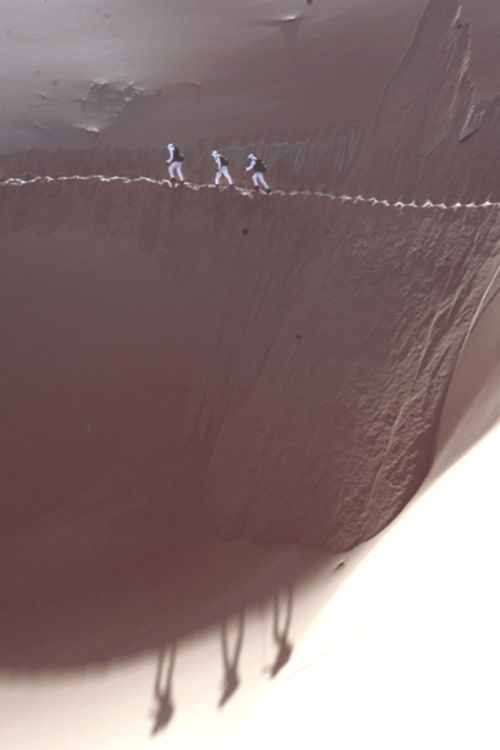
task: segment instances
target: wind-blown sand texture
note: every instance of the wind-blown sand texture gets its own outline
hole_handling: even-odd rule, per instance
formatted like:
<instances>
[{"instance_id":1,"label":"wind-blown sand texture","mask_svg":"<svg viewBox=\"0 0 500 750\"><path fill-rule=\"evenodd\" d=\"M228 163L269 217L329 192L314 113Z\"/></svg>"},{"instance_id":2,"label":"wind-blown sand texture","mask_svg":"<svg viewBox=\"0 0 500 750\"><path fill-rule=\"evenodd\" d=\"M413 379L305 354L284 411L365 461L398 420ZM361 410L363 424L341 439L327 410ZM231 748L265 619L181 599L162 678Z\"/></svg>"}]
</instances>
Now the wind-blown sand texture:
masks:
<instances>
[{"instance_id":1,"label":"wind-blown sand texture","mask_svg":"<svg viewBox=\"0 0 500 750\"><path fill-rule=\"evenodd\" d=\"M357 748L371 741L388 747L498 746L487 680L498 668L497 619L487 587L493 588L495 467L499 436L498 280L500 227L499 99L481 100L498 91L494 6L485 0L459 8L455 0L335 3L275 2L158 4L110 1L95 3L5 3L6 115L0 123L0 279L2 430L1 702L0 745L7 748L217 747L302 746ZM271 195L254 194L242 174L247 151L261 152L270 166ZM166 179L163 148L167 140L182 141L188 185L173 188ZM216 190L209 155L214 144L225 149L239 188ZM31 73L39 49L52 49ZM80 52L67 54L71 38Z\"/></svg>"}]
</instances>

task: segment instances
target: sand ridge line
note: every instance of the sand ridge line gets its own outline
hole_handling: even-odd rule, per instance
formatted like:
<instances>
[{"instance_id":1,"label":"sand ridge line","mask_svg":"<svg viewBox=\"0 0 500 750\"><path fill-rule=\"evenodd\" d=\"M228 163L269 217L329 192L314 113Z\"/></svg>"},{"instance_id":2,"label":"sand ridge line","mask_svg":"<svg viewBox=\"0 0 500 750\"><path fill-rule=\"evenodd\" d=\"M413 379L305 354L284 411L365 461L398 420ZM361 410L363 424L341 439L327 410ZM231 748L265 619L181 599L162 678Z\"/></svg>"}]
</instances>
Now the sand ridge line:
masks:
<instances>
[{"instance_id":1,"label":"sand ridge line","mask_svg":"<svg viewBox=\"0 0 500 750\"><path fill-rule=\"evenodd\" d=\"M363 203L374 205L381 205L392 208L409 208L424 209L457 210L461 208L471 209L490 208L500 208L500 202L491 202L489 199L481 203L463 203L458 201L453 204L437 203L427 200L423 203L398 201L393 202L373 196L367 197L360 194L354 196L342 194L338 195L322 191L314 191L298 190L286 191L280 188L271 190L272 195L289 196L305 195L319 197L342 202ZM170 179L158 179L145 176L133 177L113 175L109 176L96 174L94 175L73 175L52 177L47 175L42 175L24 179L24 178L11 177L0 181L0 185L21 186L38 183L66 182L75 181L120 182L124 184L131 184L144 182L156 185L166 185L173 189L180 186L172 186ZM198 190L202 188L225 191L230 190L229 186L219 187L212 183L191 183L186 181L183 187L193 190ZM235 186L231 189L244 196L255 195L255 191L249 187Z\"/></svg>"}]
</instances>

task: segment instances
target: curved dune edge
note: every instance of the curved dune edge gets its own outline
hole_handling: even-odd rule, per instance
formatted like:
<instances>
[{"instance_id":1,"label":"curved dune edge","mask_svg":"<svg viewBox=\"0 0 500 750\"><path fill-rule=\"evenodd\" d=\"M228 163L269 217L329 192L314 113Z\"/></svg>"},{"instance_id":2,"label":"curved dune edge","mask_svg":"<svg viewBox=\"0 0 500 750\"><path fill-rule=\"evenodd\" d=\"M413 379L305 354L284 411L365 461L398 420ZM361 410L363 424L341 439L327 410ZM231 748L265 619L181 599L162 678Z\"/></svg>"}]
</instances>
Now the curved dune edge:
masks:
<instances>
[{"instance_id":1,"label":"curved dune edge","mask_svg":"<svg viewBox=\"0 0 500 750\"><path fill-rule=\"evenodd\" d=\"M315 577L296 582L289 609L286 588L279 590L277 610L273 600L245 610L240 651L237 647L241 620L236 612L226 623L226 653L221 626L204 631L173 646L123 665L74 675L1 681L0 693L7 721L0 728L2 746L32 748L49 745L57 750L67 747L68 736L75 750L96 746L137 749L166 744L185 749L201 742L212 748L253 748L260 738L298 748L306 741L321 745L334 729L336 741L351 749L379 740L392 750L408 739L408 724L413 726L411 746L478 740L483 748L494 748L498 742L493 683L500 666L496 642L500 623L493 595L498 558L494 536L496 524L491 522L497 505L494 468L500 445L500 432L497 427L414 501L386 531L343 559L327 559ZM235 664L239 682L221 707L226 685L224 663ZM270 680L273 668L279 665L280 644L274 637L276 611L281 642L291 647L290 657ZM358 721L361 709L368 721ZM474 500L474 514L470 512L471 496Z\"/></svg>"},{"instance_id":2,"label":"curved dune edge","mask_svg":"<svg viewBox=\"0 0 500 750\"><path fill-rule=\"evenodd\" d=\"M299 748L306 742L321 744L332 732L344 748L356 748L378 740L388 748L429 746L436 747L451 741L458 746L478 741L484 748L495 748L499 739L492 696L500 660L496 638L500 621L493 594L499 562L495 534L498 510L495 464L500 446L500 428L495 427L463 456L460 432L456 433L462 458L432 485L427 487L391 527L360 551L352 574L324 604L299 644L294 658L280 680L258 698L248 717L221 748L254 748L265 727L267 740ZM496 392L487 399L499 414L498 378ZM359 721L360 710L367 721Z\"/></svg>"},{"instance_id":3,"label":"curved dune edge","mask_svg":"<svg viewBox=\"0 0 500 750\"><path fill-rule=\"evenodd\" d=\"M497 395L500 390L500 349L497 330L500 313L500 287L497 268L482 300L468 336L465 341L448 389L436 441L435 455L430 477L437 476L448 467L495 426L500 416L499 405Z\"/></svg>"}]
</instances>

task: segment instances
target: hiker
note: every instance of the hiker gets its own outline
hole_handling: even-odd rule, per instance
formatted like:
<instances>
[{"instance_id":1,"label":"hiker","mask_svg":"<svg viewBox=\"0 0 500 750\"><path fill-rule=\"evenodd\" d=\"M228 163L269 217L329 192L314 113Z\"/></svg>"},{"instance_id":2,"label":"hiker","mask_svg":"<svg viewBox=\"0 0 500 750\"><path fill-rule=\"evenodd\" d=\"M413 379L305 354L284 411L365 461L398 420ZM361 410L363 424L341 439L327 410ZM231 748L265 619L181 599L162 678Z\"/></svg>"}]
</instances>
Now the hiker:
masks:
<instances>
[{"instance_id":1,"label":"hiker","mask_svg":"<svg viewBox=\"0 0 500 750\"><path fill-rule=\"evenodd\" d=\"M259 189L259 183L266 191L266 193L270 193L270 189L264 177L264 172L267 172L267 167L263 160L257 157L253 154L249 154L248 157L250 161L249 166L245 167L247 172L253 170L252 180L254 185L254 189L258 191Z\"/></svg>"},{"instance_id":2,"label":"hiker","mask_svg":"<svg viewBox=\"0 0 500 750\"><path fill-rule=\"evenodd\" d=\"M212 150L212 157L216 163L217 169L215 180L215 185L219 187L220 181L223 175L231 188L234 184L228 170L228 166L229 160L221 153L216 150Z\"/></svg>"},{"instance_id":3,"label":"hiker","mask_svg":"<svg viewBox=\"0 0 500 750\"><path fill-rule=\"evenodd\" d=\"M182 163L184 159L184 155L180 149L169 142L168 148L170 156L166 163L168 165L168 170L170 179L173 184L176 182L175 173L177 173L177 177L181 185L184 183L184 179L182 171Z\"/></svg>"}]
</instances>

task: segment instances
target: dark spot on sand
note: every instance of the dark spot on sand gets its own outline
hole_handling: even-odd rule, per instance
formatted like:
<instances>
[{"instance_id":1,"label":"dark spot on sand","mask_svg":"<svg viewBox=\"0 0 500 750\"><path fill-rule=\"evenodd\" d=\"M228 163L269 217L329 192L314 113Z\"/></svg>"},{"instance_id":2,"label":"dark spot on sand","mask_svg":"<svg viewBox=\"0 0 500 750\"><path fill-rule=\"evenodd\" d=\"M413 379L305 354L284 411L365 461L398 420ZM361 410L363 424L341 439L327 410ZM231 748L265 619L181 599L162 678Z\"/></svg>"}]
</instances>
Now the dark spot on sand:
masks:
<instances>
[{"instance_id":1,"label":"dark spot on sand","mask_svg":"<svg viewBox=\"0 0 500 750\"><path fill-rule=\"evenodd\" d=\"M59 82L58 81L57 79L53 79L51 82L51 83L53 86L57 86Z\"/></svg>"},{"instance_id":2,"label":"dark spot on sand","mask_svg":"<svg viewBox=\"0 0 500 750\"><path fill-rule=\"evenodd\" d=\"M325 232L326 235L329 235L330 233L330 229L326 229Z\"/></svg>"},{"instance_id":3,"label":"dark spot on sand","mask_svg":"<svg viewBox=\"0 0 500 750\"><path fill-rule=\"evenodd\" d=\"M244 227L242 231L243 234L245 235L249 234L249 229L248 227Z\"/></svg>"},{"instance_id":4,"label":"dark spot on sand","mask_svg":"<svg viewBox=\"0 0 500 750\"><path fill-rule=\"evenodd\" d=\"M109 13L105 13L104 16L104 18L108 19L110 18L110 14Z\"/></svg>"},{"instance_id":5,"label":"dark spot on sand","mask_svg":"<svg viewBox=\"0 0 500 750\"><path fill-rule=\"evenodd\" d=\"M300 333L296 333L296 339L298 340L302 340L302 334Z\"/></svg>"}]
</instances>

